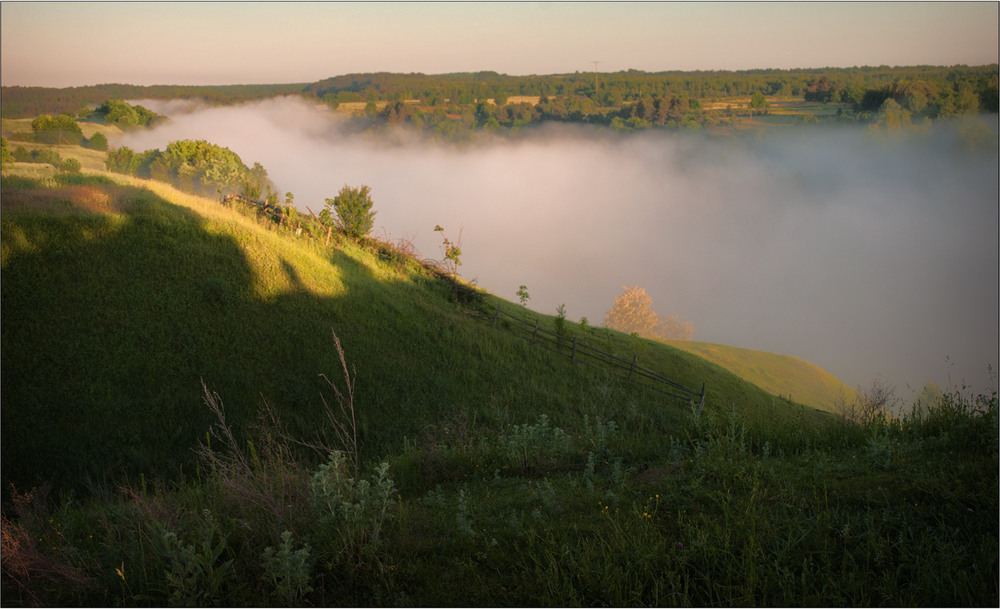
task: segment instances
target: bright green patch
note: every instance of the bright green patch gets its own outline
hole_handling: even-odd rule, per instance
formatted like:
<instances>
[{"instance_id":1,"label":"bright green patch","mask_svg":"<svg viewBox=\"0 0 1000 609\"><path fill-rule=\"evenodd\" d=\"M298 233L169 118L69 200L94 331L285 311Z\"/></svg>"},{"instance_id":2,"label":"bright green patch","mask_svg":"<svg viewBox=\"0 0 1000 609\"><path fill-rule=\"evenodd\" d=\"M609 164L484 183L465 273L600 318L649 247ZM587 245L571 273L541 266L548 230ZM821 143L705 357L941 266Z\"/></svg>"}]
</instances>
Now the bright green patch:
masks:
<instances>
[{"instance_id":1,"label":"bright green patch","mask_svg":"<svg viewBox=\"0 0 1000 609\"><path fill-rule=\"evenodd\" d=\"M810 363L791 356L715 344L686 341L666 341L672 346L697 355L726 369L773 394L783 396L796 402L829 412L838 413L838 407L843 403L849 403L857 393L830 374Z\"/></svg>"}]
</instances>

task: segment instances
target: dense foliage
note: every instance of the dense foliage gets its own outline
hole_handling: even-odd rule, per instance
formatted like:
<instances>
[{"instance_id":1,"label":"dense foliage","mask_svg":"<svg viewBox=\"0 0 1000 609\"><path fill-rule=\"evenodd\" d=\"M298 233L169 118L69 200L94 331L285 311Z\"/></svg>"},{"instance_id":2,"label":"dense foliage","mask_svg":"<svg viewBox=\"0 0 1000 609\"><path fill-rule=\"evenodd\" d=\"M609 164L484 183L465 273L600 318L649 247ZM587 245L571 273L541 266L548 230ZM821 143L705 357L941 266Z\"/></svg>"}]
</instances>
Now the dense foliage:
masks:
<instances>
[{"instance_id":1,"label":"dense foliage","mask_svg":"<svg viewBox=\"0 0 1000 609\"><path fill-rule=\"evenodd\" d=\"M138 153L125 146L108 151L104 165L109 171L146 178L150 178L172 184L180 189L191 193L212 195L240 193L255 199L264 191L269 196L274 196L266 170L256 162L252 170L244 164L240 157L230 150L202 140L183 140L170 142L164 151L156 149Z\"/></svg>"},{"instance_id":2,"label":"dense foliage","mask_svg":"<svg viewBox=\"0 0 1000 609\"><path fill-rule=\"evenodd\" d=\"M13 153L9 148L7 139L4 137L0 137L0 168L6 168L6 166L14 161Z\"/></svg>"},{"instance_id":3,"label":"dense foliage","mask_svg":"<svg viewBox=\"0 0 1000 609\"><path fill-rule=\"evenodd\" d=\"M372 210L373 204L369 186L353 187L345 185L334 198L327 198L320 216L324 221L331 224L335 216L339 228L349 235L356 238L366 236L372 229L376 212Z\"/></svg>"},{"instance_id":4,"label":"dense foliage","mask_svg":"<svg viewBox=\"0 0 1000 609\"><path fill-rule=\"evenodd\" d=\"M74 145L79 144L82 138L82 130L73 117L64 114L59 116L43 115L39 116L32 121L31 125L36 142L48 144L67 145Z\"/></svg>"},{"instance_id":5,"label":"dense foliage","mask_svg":"<svg viewBox=\"0 0 1000 609\"><path fill-rule=\"evenodd\" d=\"M998 111L998 66L956 66L873 67L652 73L635 70L596 74L592 73L516 76L487 72L430 75L389 73L344 74L310 84L203 87L104 85L71 89L4 87L3 117L31 116L41 112L78 112L87 116L98 100L152 98L157 99L198 98L213 104L232 103L290 94L321 100L334 108L360 103L355 121L362 130L405 124L449 141L464 140L475 130L512 130L547 121L599 124L622 130L662 127L680 129L727 128L772 111L767 98L794 99L837 107L829 113L830 118L864 122L876 120L886 100L893 99L916 120L946 118L973 113ZM799 120L815 120L816 112L798 116Z\"/></svg>"},{"instance_id":6,"label":"dense foliage","mask_svg":"<svg viewBox=\"0 0 1000 609\"><path fill-rule=\"evenodd\" d=\"M114 125L124 130L139 127L151 127L165 118L140 105L131 105L121 100L109 99L99 106L89 118L95 118L109 125Z\"/></svg>"}]
</instances>

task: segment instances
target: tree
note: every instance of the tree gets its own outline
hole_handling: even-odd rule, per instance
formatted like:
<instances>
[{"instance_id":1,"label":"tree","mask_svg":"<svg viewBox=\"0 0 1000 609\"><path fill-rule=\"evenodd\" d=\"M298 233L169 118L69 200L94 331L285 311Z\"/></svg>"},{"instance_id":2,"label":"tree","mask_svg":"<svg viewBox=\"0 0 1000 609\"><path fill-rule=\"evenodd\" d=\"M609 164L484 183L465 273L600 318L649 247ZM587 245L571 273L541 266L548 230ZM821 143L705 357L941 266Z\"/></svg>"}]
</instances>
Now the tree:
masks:
<instances>
[{"instance_id":1,"label":"tree","mask_svg":"<svg viewBox=\"0 0 1000 609\"><path fill-rule=\"evenodd\" d=\"M899 131L907 127L911 126L911 113L898 104L892 97L885 99L880 109L877 122L868 127L874 131L879 131L883 130L891 132Z\"/></svg>"},{"instance_id":2,"label":"tree","mask_svg":"<svg viewBox=\"0 0 1000 609\"><path fill-rule=\"evenodd\" d=\"M101 116L106 124L115 125L124 130L135 127L150 127L154 123L164 118L164 117L155 113L140 105L133 106L121 100L109 99L96 109L95 114Z\"/></svg>"},{"instance_id":3,"label":"tree","mask_svg":"<svg viewBox=\"0 0 1000 609\"><path fill-rule=\"evenodd\" d=\"M101 133L97 131L87 142L87 147L94 150L103 151L108 151L108 142L105 136Z\"/></svg>"},{"instance_id":4,"label":"tree","mask_svg":"<svg viewBox=\"0 0 1000 609\"><path fill-rule=\"evenodd\" d=\"M8 146L7 138L0 137L0 168L4 168L10 163L14 162L14 157Z\"/></svg>"},{"instance_id":5,"label":"tree","mask_svg":"<svg viewBox=\"0 0 1000 609\"><path fill-rule=\"evenodd\" d=\"M246 173L241 181L241 195L250 199L259 200L266 189L270 191L270 181L266 170L259 162L255 162L250 170Z\"/></svg>"},{"instance_id":6,"label":"tree","mask_svg":"<svg viewBox=\"0 0 1000 609\"><path fill-rule=\"evenodd\" d=\"M768 103L763 93L759 91L757 91L752 94L749 104L750 109L764 109L768 107Z\"/></svg>"},{"instance_id":7,"label":"tree","mask_svg":"<svg viewBox=\"0 0 1000 609\"><path fill-rule=\"evenodd\" d=\"M643 288L636 286L623 286L624 291L622 295L615 299L614 304L605 317L605 327L627 333L637 333L641 336L651 336L659 321L657 314L651 309L652 299Z\"/></svg>"},{"instance_id":8,"label":"tree","mask_svg":"<svg viewBox=\"0 0 1000 609\"><path fill-rule=\"evenodd\" d=\"M54 117L50 115L43 114L32 121L31 125L34 132L35 141L48 144L79 144L83 136L81 129L73 117L65 114Z\"/></svg>"},{"instance_id":9,"label":"tree","mask_svg":"<svg viewBox=\"0 0 1000 609\"><path fill-rule=\"evenodd\" d=\"M325 207L320 216L326 222L331 218L331 211L336 214L340 228L349 235L357 238L367 235L371 230L374 224L374 218L377 212L372 211L373 203L370 194L370 187L366 185L356 188L345 185L334 199L327 198Z\"/></svg>"},{"instance_id":10,"label":"tree","mask_svg":"<svg viewBox=\"0 0 1000 609\"><path fill-rule=\"evenodd\" d=\"M690 322L682 321L674 314L662 319L652 310L652 299L643 289L636 286L626 286L622 295L617 298L605 318L605 327L631 334L634 333L644 337L662 340L690 340L695 328Z\"/></svg>"}]
</instances>

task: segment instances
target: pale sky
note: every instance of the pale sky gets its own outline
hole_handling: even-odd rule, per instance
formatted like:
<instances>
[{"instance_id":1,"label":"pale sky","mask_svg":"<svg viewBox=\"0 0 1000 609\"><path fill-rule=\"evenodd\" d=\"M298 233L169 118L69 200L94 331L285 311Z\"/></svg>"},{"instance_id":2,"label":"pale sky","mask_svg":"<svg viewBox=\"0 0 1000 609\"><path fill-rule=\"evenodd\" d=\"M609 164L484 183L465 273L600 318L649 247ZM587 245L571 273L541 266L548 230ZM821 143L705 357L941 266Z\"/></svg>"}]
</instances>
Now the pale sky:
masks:
<instances>
[{"instance_id":1,"label":"pale sky","mask_svg":"<svg viewBox=\"0 0 1000 609\"><path fill-rule=\"evenodd\" d=\"M235 84L312 82L340 74L377 71L439 73L488 70L514 75L563 73L598 69L609 72L633 68L647 71L843 67L870 65L980 65L998 62L998 3L992 2L848 2L545 3L523 2L498 3L92 2L4 2L0 6L0 81L5 85L64 87L106 83L151 84Z\"/></svg>"}]
</instances>

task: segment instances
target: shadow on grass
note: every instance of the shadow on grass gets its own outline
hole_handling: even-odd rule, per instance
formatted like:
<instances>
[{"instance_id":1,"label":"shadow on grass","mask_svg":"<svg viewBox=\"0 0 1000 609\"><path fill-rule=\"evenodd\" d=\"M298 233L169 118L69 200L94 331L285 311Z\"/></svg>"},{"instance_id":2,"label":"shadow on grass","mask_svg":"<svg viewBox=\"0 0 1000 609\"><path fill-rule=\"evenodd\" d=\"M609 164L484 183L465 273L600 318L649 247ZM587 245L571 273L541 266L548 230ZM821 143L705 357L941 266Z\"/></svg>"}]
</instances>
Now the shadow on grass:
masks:
<instances>
[{"instance_id":1,"label":"shadow on grass","mask_svg":"<svg viewBox=\"0 0 1000 609\"><path fill-rule=\"evenodd\" d=\"M300 269L276 251L273 268L287 277L290 290L266 299L256 296L254 270L235 238L208 229L202 216L142 189L122 186L75 184L45 196L66 199L59 211L17 204L30 190L4 189L2 288L2 470L4 482L27 488L49 482L57 488L85 492L122 476L197 474L193 452L213 421L203 402L201 381L223 398L228 421L238 427L251 425L264 402L272 406L292 434L304 438L323 431L322 395L329 390L319 374L335 376L339 366L330 331L336 331L357 374L363 457L371 458L403 443L404 438L421 438L477 411L479 429L533 419L541 412L576 412L584 401L579 374L551 375L527 346L502 334L485 332L450 301L450 288L434 277L375 279L380 263L374 256L370 264L338 250L330 254L344 288L338 296L319 296L306 289ZM99 189L115 194L96 211L81 205L79 189Z\"/></svg>"}]
</instances>

